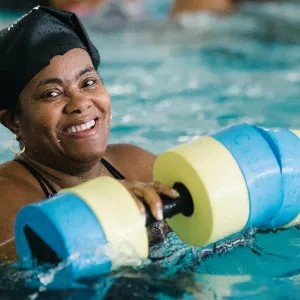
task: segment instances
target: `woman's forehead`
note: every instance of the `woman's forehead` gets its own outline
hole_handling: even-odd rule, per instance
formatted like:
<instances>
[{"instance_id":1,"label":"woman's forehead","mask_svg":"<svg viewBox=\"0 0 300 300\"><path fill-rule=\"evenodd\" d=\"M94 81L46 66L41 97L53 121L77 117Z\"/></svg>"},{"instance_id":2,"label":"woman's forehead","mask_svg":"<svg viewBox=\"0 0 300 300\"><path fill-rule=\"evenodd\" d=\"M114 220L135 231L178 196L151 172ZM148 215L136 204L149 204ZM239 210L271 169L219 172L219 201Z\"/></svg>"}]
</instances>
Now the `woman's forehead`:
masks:
<instances>
[{"instance_id":1,"label":"woman's forehead","mask_svg":"<svg viewBox=\"0 0 300 300\"><path fill-rule=\"evenodd\" d=\"M69 51L63 55L58 55L52 58L49 65L41 71L52 72L58 72L66 70L66 69L71 72L76 72L77 69L82 67L84 65L88 65L93 66L92 61L87 51L77 48Z\"/></svg>"},{"instance_id":2,"label":"woman's forehead","mask_svg":"<svg viewBox=\"0 0 300 300\"><path fill-rule=\"evenodd\" d=\"M68 77L73 77L79 72L83 69L89 67L94 69L92 61L89 55L86 50L80 49L73 49L62 55L58 55L52 58L49 65L40 71L33 79L34 82L38 81L45 77L58 77L62 79L65 77L70 78Z\"/></svg>"},{"instance_id":3,"label":"woman's forehead","mask_svg":"<svg viewBox=\"0 0 300 300\"><path fill-rule=\"evenodd\" d=\"M21 98L23 94L23 96L27 97L27 94L38 88L42 83L50 79L58 79L62 81L73 81L79 78L80 74L95 71L93 64L88 52L82 49L77 48L69 51L63 55L58 55L52 58L49 65L36 74L25 87L21 94Z\"/></svg>"}]
</instances>

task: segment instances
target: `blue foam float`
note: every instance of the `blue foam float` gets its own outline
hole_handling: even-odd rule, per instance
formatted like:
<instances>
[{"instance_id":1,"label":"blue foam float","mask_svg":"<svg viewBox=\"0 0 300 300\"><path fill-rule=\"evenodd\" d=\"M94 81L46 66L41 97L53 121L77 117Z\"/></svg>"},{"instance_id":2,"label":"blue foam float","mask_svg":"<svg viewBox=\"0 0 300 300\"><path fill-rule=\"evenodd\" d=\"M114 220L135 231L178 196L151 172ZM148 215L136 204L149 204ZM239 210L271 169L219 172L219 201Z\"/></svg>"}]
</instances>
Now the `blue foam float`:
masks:
<instances>
[{"instance_id":1,"label":"blue foam float","mask_svg":"<svg viewBox=\"0 0 300 300\"><path fill-rule=\"evenodd\" d=\"M242 124L237 126L233 126L217 133L211 136L223 144L231 153L239 165L245 179L248 190L250 205L250 214L246 228L253 226L256 227L264 227L269 226L271 221L276 215L282 206L283 200L283 192L280 167L272 148L266 140L257 129L253 126ZM230 176L230 170L228 170L228 176Z\"/></svg>"}]
</instances>

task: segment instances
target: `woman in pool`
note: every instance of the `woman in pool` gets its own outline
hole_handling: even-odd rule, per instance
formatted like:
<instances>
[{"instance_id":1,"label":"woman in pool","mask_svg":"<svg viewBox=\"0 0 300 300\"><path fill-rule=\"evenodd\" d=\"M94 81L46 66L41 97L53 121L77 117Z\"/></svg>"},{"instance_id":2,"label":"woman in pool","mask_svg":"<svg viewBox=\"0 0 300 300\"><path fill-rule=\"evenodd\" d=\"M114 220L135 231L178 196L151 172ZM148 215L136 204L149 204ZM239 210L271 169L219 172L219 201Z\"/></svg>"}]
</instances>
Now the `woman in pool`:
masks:
<instances>
[{"instance_id":1,"label":"woman in pool","mask_svg":"<svg viewBox=\"0 0 300 300\"><path fill-rule=\"evenodd\" d=\"M13 232L15 216L23 206L50 197L61 189L77 185L93 178L106 175L119 179L133 195L143 217L145 209L141 199L148 203L156 220L162 220L162 202L159 194L165 194L176 199L178 193L169 187L152 181L152 171L155 155L134 145L117 144L107 145L110 129L111 117L110 98L97 72L100 61L99 55L78 18L75 14L45 7L39 7L34 9L17 22L0 32L0 81L1 87L0 110L0 119L2 124L15 134L15 144L10 148L16 155L15 159L0 165L0 244L13 238Z\"/></svg>"}]
</instances>

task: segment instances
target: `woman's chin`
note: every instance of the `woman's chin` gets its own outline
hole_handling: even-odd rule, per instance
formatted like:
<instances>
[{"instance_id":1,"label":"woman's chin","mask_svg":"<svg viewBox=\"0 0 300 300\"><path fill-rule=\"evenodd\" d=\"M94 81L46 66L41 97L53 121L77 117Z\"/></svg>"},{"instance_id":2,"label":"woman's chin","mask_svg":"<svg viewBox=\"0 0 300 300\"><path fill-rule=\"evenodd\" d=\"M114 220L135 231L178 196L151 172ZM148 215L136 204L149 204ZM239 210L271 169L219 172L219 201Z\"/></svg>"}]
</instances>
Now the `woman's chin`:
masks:
<instances>
[{"instance_id":1,"label":"woman's chin","mask_svg":"<svg viewBox=\"0 0 300 300\"><path fill-rule=\"evenodd\" d=\"M76 140L72 144L72 140L67 142L62 140L60 144L61 147L65 156L70 158L72 160L74 160L80 162L90 162L94 160L100 159L106 150L108 144L107 143L107 139L103 138L101 140L94 138L90 138L92 139L80 140Z\"/></svg>"},{"instance_id":2,"label":"woman's chin","mask_svg":"<svg viewBox=\"0 0 300 300\"><path fill-rule=\"evenodd\" d=\"M74 153L70 153L69 157L74 160L78 162L85 163L90 163L99 160L99 162L104 153L106 149L106 147L102 147L104 148L92 149L78 152Z\"/></svg>"}]
</instances>

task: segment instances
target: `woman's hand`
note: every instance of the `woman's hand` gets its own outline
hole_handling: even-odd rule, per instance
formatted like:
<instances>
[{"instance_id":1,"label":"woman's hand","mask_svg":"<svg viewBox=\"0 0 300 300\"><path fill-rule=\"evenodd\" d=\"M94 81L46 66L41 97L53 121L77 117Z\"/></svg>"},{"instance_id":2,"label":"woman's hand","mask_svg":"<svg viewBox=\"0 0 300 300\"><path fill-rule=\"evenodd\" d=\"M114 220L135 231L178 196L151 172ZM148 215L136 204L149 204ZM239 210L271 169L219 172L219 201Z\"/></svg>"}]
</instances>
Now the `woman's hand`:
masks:
<instances>
[{"instance_id":1,"label":"woman's hand","mask_svg":"<svg viewBox=\"0 0 300 300\"><path fill-rule=\"evenodd\" d=\"M159 195L159 194L163 194L170 197L175 199L179 197L179 193L171 187L157 182L144 183L126 180L122 180L121 182L129 191L132 195L136 202L143 216L146 224L146 213L144 205L141 199L142 199L149 205L152 215L159 221L163 221L163 203Z\"/></svg>"}]
</instances>

